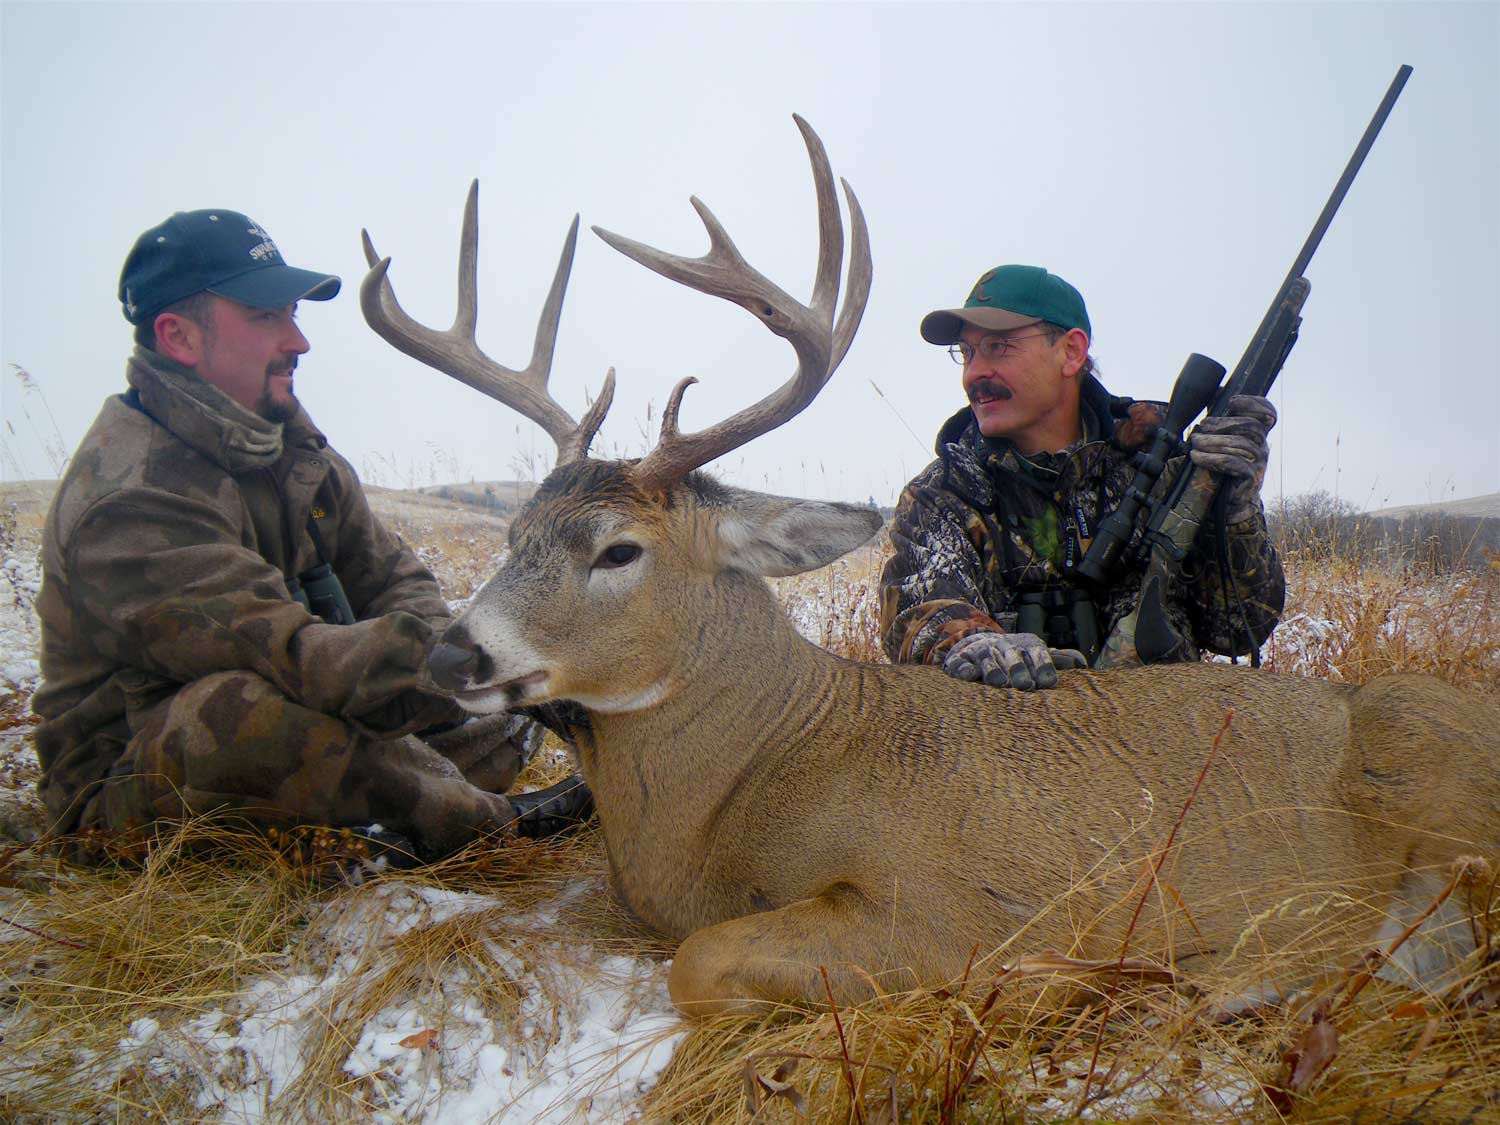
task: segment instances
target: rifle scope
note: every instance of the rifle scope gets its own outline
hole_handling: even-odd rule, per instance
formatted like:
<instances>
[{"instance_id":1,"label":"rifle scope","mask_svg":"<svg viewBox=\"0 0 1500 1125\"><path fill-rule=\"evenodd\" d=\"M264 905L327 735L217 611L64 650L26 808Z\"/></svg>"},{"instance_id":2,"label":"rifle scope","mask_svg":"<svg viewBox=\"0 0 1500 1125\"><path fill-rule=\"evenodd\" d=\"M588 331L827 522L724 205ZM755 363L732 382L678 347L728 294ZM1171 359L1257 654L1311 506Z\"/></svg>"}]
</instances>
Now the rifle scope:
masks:
<instances>
[{"instance_id":1,"label":"rifle scope","mask_svg":"<svg viewBox=\"0 0 1500 1125\"><path fill-rule=\"evenodd\" d=\"M1077 569L1081 575L1092 581L1103 582L1111 575L1121 554L1131 538L1141 506L1150 504L1150 492L1160 477L1167 460L1181 449L1186 426L1210 404L1218 390L1226 369L1216 361L1199 353L1191 353L1175 382L1165 420L1157 429L1150 446L1133 457L1137 472L1119 505L1102 523Z\"/></svg>"}]
</instances>

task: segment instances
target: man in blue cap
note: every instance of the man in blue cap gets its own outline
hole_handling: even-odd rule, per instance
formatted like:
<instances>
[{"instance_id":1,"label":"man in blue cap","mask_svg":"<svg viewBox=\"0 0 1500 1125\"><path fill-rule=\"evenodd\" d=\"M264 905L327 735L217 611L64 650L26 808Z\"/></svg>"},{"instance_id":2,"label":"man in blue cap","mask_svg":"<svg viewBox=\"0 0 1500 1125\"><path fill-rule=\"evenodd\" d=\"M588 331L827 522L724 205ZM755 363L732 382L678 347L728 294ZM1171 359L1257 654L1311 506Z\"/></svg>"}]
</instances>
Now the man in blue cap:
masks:
<instances>
[{"instance_id":1,"label":"man in blue cap","mask_svg":"<svg viewBox=\"0 0 1500 1125\"><path fill-rule=\"evenodd\" d=\"M339 278L289 266L265 230L237 211L212 209L177 213L139 237L123 266L118 295L138 344L127 364L128 391L107 400L60 483L44 532L44 582L38 598L44 683L34 698L42 791L52 829L96 850L146 839L157 823L213 814L264 826L322 825L354 828L395 860L443 856L490 832L513 829L517 811L504 795L542 734L531 721L510 715L476 729L429 680L425 657L450 615L431 572L372 513L355 473L312 422L294 395L294 374L309 345L295 318L298 301L334 298ZM412 734L458 727L424 741Z\"/></svg>"},{"instance_id":2,"label":"man in blue cap","mask_svg":"<svg viewBox=\"0 0 1500 1125\"><path fill-rule=\"evenodd\" d=\"M1129 567L1104 586L1087 583L1074 571L1103 519L1119 505L1136 472L1130 456L1146 444L1164 413L1163 404L1111 396L1098 381L1091 351L1091 326L1082 296L1072 285L1041 267L1005 264L982 275L962 308L933 311L922 320L920 332L927 342L945 346L962 369L961 386L970 404L943 425L935 445L938 458L904 489L891 530L894 551L881 582L881 635L892 661L935 664L957 678L1026 690L1056 686L1058 669L1088 667L1116 622L1136 607L1143 573ZM1226 417L1202 421L1189 442L1193 461L1224 476L1228 493L1224 525L1206 529L1165 607L1170 623L1186 642L1179 658L1195 661L1202 650L1239 655L1264 642L1279 618L1285 594L1283 570L1267 530L1259 493L1269 456L1267 436L1277 417L1268 399L1237 395ZM1158 482L1163 495L1185 462L1178 458Z\"/></svg>"}]
</instances>

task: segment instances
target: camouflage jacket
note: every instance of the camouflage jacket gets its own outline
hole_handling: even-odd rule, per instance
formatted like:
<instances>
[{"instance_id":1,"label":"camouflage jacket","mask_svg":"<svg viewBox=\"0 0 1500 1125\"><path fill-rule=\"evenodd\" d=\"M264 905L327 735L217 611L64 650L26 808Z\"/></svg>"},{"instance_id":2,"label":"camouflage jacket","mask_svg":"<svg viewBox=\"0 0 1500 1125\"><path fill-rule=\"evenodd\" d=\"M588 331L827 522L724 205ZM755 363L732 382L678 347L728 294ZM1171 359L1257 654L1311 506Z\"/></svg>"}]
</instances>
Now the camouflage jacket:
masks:
<instances>
[{"instance_id":1,"label":"camouflage jacket","mask_svg":"<svg viewBox=\"0 0 1500 1125\"><path fill-rule=\"evenodd\" d=\"M451 705L426 695L425 655L449 613L435 580L412 552L373 515L354 471L301 411L283 426L265 421L173 361L138 347L127 364L128 393L110 398L80 445L58 489L44 528L42 586L36 605L42 628L42 683L32 707L43 720L36 739L43 774L39 784L53 825L65 832L80 793L106 775L132 733L132 717L200 677L227 670L252 670L304 706L379 728L407 728L451 710ZM332 565L359 620L353 625L327 625L292 598L286 581L323 561ZM315 520L325 559L308 529Z\"/></svg>"},{"instance_id":2,"label":"camouflage jacket","mask_svg":"<svg viewBox=\"0 0 1500 1125\"><path fill-rule=\"evenodd\" d=\"M1102 519L1117 507L1136 472L1129 456L1147 442L1164 412L1163 404L1115 398L1091 377L1084 383L1082 409L1085 438L1064 452L1024 458L1007 442L981 436L968 408L953 416L939 432L936 460L905 487L890 531L894 550L881 580L880 628L885 652L895 662L940 664L955 641L975 630L1016 631L1018 596L1031 591L1086 589L1068 573L1082 557ZM1185 659L1198 659L1200 648L1234 655L1248 652L1244 617L1224 596L1217 537L1207 529L1169 595L1167 614L1177 633L1190 641ZM1279 558L1268 536L1263 511L1226 531L1230 568L1257 645L1271 633L1284 605L1284 578ZM1094 603L1101 642L1138 601L1142 567L1120 572L1106 588L1085 590ZM1157 496L1164 495L1187 462L1177 457L1158 481Z\"/></svg>"}]
</instances>

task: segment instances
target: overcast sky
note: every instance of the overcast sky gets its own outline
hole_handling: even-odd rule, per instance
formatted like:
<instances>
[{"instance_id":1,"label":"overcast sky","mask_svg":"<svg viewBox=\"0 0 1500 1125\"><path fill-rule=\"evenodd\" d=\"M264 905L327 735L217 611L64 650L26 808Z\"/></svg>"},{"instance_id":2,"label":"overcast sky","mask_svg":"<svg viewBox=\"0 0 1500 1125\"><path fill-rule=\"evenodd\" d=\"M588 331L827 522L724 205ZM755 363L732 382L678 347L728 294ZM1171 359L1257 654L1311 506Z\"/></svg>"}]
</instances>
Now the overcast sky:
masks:
<instances>
[{"instance_id":1,"label":"overcast sky","mask_svg":"<svg viewBox=\"0 0 1500 1125\"><path fill-rule=\"evenodd\" d=\"M864 205L873 244L875 284L858 338L821 398L800 417L716 464L729 481L788 494L888 502L929 459L937 426L962 404L956 365L916 335L923 313L961 302L978 274L1004 261L1045 265L1086 296L1105 384L1115 392L1162 399L1191 350L1234 366L1400 63L1416 71L1312 265L1303 334L1273 395L1281 411L1266 495L1329 489L1363 509L1500 492L1500 4L330 4L3 3L3 301L0 341L3 478L55 476L58 438L70 450L122 379L130 332L115 298L119 266L137 234L175 210L218 206L243 211L269 230L291 263L342 275L343 294L299 313L313 347L297 371L297 390L313 417L368 481L393 486L544 475L553 452L547 436L497 403L393 351L362 323L360 227L370 228L407 310L440 328L452 320L458 225L469 180L481 181L480 343L499 362L522 366L569 220L584 218L551 379L554 396L577 418L612 364L620 387L595 452L639 455L672 383L693 374L682 425L695 430L763 396L791 374L793 354L740 309L657 278L587 233L590 223L691 255L707 247L688 195L712 207L750 261L800 300L809 297L816 247L811 176L792 112L806 116ZM35 377L28 393L11 364Z\"/></svg>"}]
</instances>

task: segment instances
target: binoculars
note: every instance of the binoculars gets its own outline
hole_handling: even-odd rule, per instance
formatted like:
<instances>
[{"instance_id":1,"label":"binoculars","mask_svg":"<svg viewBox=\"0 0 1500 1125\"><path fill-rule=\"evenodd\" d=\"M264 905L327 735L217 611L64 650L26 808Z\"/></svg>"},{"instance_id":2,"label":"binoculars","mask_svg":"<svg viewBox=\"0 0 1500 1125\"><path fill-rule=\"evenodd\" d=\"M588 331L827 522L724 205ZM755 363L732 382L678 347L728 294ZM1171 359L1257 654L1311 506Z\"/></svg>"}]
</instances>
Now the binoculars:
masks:
<instances>
[{"instance_id":1,"label":"binoculars","mask_svg":"<svg viewBox=\"0 0 1500 1125\"><path fill-rule=\"evenodd\" d=\"M311 613L330 624L343 625L355 624L356 619L341 583L329 564L322 563L289 580L288 585L292 597Z\"/></svg>"},{"instance_id":2,"label":"binoculars","mask_svg":"<svg viewBox=\"0 0 1500 1125\"><path fill-rule=\"evenodd\" d=\"M1078 588L1026 592L1018 595L1016 632L1033 633L1043 638L1050 648L1069 648L1081 651L1091 665L1098 654L1101 646L1096 610L1088 594Z\"/></svg>"}]
</instances>

